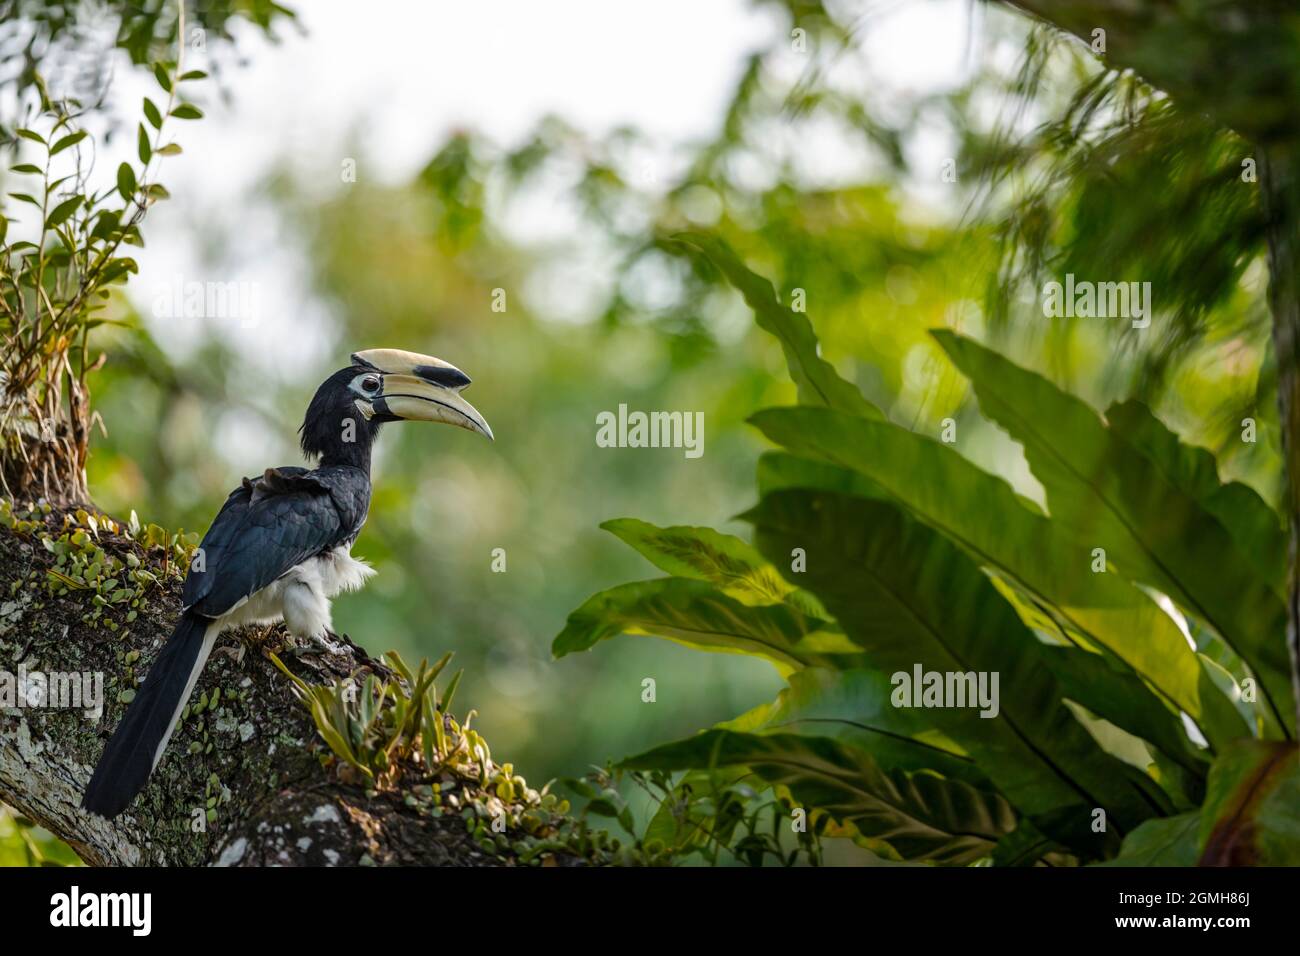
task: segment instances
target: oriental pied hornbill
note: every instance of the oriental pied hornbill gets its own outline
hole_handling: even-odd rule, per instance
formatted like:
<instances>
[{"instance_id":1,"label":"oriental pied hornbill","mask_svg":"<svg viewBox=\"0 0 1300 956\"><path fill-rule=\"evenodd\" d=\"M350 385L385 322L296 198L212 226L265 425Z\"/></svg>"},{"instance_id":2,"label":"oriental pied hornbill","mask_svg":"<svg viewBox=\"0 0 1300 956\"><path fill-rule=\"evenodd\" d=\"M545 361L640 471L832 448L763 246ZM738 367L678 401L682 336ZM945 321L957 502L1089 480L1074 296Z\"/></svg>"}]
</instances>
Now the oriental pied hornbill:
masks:
<instances>
[{"instance_id":1,"label":"oriental pied hornbill","mask_svg":"<svg viewBox=\"0 0 1300 956\"><path fill-rule=\"evenodd\" d=\"M442 422L494 437L483 417L458 394L471 380L458 369L438 359L399 350L377 349L352 354L350 366L331 375L315 392L301 429L301 448L309 459L318 459L317 468L275 467L232 492L202 541L183 587L183 613L104 751L88 786L81 806L111 819L124 810L156 767L218 635L228 627L283 620L293 636L321 641L331 627L330 598L358 587L375 572L349 552L366 519L371 495L371 446L382 423L406 420Z\"/></svg>"}]
</instances>

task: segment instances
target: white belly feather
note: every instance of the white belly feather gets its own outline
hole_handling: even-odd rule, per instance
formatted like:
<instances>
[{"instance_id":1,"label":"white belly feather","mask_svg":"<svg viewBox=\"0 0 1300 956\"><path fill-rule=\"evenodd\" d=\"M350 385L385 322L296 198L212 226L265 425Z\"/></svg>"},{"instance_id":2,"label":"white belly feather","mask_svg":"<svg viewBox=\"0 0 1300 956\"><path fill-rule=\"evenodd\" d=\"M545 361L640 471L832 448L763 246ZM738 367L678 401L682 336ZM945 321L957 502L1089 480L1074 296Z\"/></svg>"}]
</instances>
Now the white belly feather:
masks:
<instances>
[{"instance_id":1,"label":"white belly feather","mask_svg":"<svg viewBox=\"0 0 1300 956\"><path fill-rule=\"evenodd\" d=\"M375 572L368 564L350 555L350 546L345 545L299 564L270 584L246 598L219 619L221 630L248 624L268 624L283 620L292 634L301 637L321 638L331 627L330 600L342 592L359 589Z\"/></svg>"}]
</instances>

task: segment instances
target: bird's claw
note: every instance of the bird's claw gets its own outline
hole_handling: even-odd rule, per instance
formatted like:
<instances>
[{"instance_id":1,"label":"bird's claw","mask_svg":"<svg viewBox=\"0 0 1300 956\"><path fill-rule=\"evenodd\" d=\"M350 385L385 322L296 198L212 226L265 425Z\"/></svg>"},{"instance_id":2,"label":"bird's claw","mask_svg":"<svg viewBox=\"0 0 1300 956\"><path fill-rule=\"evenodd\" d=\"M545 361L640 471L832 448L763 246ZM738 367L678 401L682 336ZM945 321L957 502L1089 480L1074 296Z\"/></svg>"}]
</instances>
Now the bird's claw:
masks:
<instances>
[{"instance_id":1,"label":"bird's claw","mask_svg":"<svg viewBox=\"0 0 1300 956\"><path fill-rule=\"evenodd\" d=\"M296 657L329 655L334 652L335 648L330 641L331 637L337 640L337 636L327 630L321 634L315 634L304 636L295 636L293 645L286 652L292 656Z\"/></svg>"}]
</instances>

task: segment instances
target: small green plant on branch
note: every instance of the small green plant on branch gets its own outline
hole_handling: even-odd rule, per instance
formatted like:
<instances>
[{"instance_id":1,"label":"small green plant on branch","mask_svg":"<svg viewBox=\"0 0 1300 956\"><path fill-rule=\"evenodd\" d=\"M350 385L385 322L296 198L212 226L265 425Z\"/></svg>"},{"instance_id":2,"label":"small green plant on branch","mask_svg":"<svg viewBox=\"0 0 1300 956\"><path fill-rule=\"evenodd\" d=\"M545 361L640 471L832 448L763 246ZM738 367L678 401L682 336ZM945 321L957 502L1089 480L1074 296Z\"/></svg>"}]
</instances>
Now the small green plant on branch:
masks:
<instances>
[{"instance_id":1,"label":"small green plant on branch","mask_svg":"<svg viewBox=\"0 0 1300 956\"><path fill-rule=\"evenodd\" d=\"M623 862L654 865L706 864L711 865L820 865L822 858L821 837L835 828L830 816L816 812L807 826L787 832L786 822L797 809L787 796L777 795L745 769L724 773L688 773L678 778L666 770L635 770L620 766L598 769L581 779L563 781L566 786L585 800L582 815L613 818L632 839ZM647 797L652 813L640 827L620 789L625 782Z\"/></svg>"},{"instance_id":2,"label":"small green plant on branch","mask_svg":"<svg viewBox=\"0 0 1300 956\"><path fill-rule=\"evenodd\" d=\"M199 119L202 111L182 97L183 89L207 74L184 70L180 46L177 62L156 62L152 71L162 91L161 105L146 96L137 130L135 162L121 162L111 183L98 183L93 162L94 141L83 124L88 114L75 99L52 100L40 86L40 111L31 123L14 131L23 149L10 169L19 182L0 207L0 492L11 498L38 497L63 505L88 502L85 469L92 427L97 421L91 405L90 376L106 359L92 350L92 332L98 326L116 321L104 314L114 287L139 270L125 247L143 246L140 226L150 206L169 197L158 176L163 158L181 153L181 147L170 139L172 120Z\"/></svg>"},{"instance_id":3,"label":"small green plant on branch","mask_svg":"<svg viewBox=\"0 0 1300 956\"><path fill-rule=\"evenodd\" d=\"M390 678L358 673L328 686L309 684L297 676L271 651L267 656L289 680L327 748L320 753L322 764L342 780L365 788L369 792L400 793L407 807L434 818L459 814L471 836L491 855L512 854L523 864L541 865L556 851L574 856L578 845L562 833L569 804L545 788L536 790L508 764L495 764L486 740L470 727L475 712L471 711L461 723L448 713L462 672L456 672L440 695L436 682L452 656L448 653L431 666L424 660L413 672L398 653L389 651L384 658L393 673Z\"/></svg>"}]
</instances>

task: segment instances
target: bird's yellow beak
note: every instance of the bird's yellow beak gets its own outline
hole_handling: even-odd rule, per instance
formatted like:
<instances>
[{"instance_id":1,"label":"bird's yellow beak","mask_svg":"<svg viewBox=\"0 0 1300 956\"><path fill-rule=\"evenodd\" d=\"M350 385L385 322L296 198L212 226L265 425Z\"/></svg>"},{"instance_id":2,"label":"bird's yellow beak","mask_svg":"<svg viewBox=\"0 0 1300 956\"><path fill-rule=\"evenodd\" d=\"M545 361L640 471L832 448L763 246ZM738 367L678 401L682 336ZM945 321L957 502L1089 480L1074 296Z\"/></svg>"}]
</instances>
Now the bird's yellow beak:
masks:
<instances>
[{"instance_id":1,"label":"bird's yellow beak","mask_svg":"<svg viewBox=\"0 0 1300 956\"><path fill-rule=\"evenodd\" d=\"M452 365L435 357L395 349L374 349L355 353L351 356L353 364L380 373L383 388L369 401L374 414L407 420L438 422L454 425L482 434L494 441L491 429L479 412L459 394L471 381L467 375Z\"/></svg>"}]
</instances>

